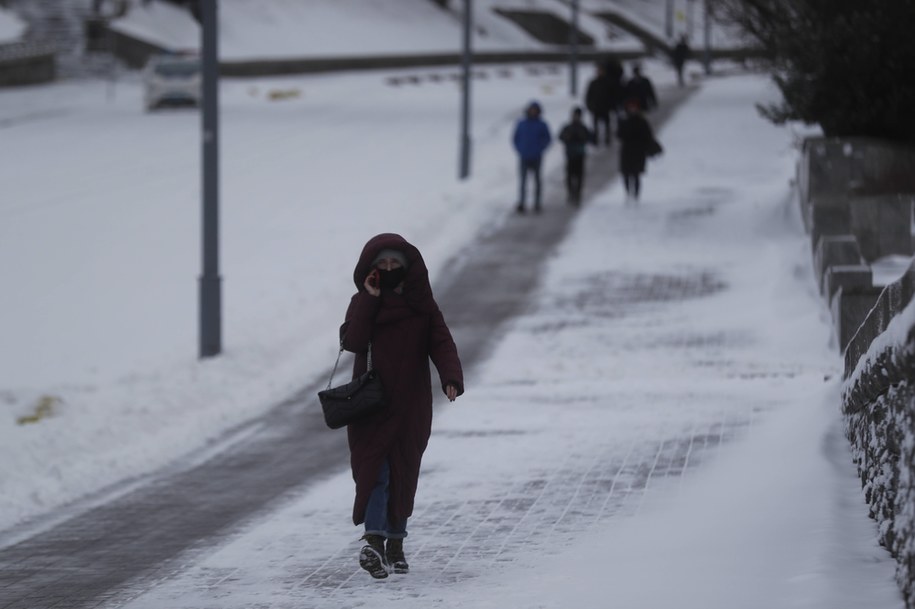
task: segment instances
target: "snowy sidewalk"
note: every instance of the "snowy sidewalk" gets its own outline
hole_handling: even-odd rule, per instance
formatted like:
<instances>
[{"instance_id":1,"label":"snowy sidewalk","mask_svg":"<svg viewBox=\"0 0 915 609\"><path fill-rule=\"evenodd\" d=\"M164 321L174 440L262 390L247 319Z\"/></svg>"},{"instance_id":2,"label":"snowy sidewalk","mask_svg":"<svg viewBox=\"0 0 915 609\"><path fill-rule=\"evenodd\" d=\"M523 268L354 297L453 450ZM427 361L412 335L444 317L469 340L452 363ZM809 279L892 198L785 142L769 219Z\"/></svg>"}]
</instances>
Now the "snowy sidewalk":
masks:
<instances>
[{"instance_id":1,"label":"snowy sidewalk","mask_svg":"<svg viewBox=\"0 0 915 609\"><path fill-rule=\"evenodd\" d=\"M358 533L343 520L351 501L351 482L346 472L287 500L284 507L252 524L219 547L187 553L158 586L111 604L130 608L331 607L665 607L901 607L889 557L876 543L840 428L837 392L839 358L831 347L829 326L809 272L809 249L788 184L795 156L785 133L761 121L752 106L766 91L754 77L709 82L661 135L667 157L649 168L642 205L625 209L618 184L589 200L549 264L538 293L489 358L467 382L468 393L437 416L406 547L412 573L377 583L357 568Z\"/></svg>"},{"instance_id":2,"label":"snowy sidewalk","mask_svg":"<svg viewBox=\"0 0 915 609\"><path fill-rule=\"evenodd\" d=\"M272 503L346 467L345 434L324 430L314 398L318 386L311 386L264 417L231 431L221 442L120 490L110 497L102 497L82 513L64 509L50 516L52 526L0 552L0 607L30 607L36 600L49 606L82 607L145 590L153 580L171 572L177 558L190 549L221 545L225 532L269 509ZM547 255L563 237L575 211L563 203L562 176L556 172L549 174L545 197L550 204L543 216L506 224L471 246L474 251L458 263L462 269L440 293L439 302L455 312L451 322L468 369L473 369L498 338L494 331L525 307L542 271ZM607 184L614 175L612 150L593 154L590 191ZM665 119L689 91L670 91L657 121Z\"/></svg>"},{"instance_id":3,"label":"snowy sidewalk","mask_svg":"<svg viewBox=\"0 0 915 609\"><path fill-rule=\"evenodd\" d=\"M411 574L373 581L356 565L359 532L348 522L352 489L340 433L302 434L303 427L321 425L317 413L291 403L231 437L236 445L224 445L95 511L97 516L52 530L53 535L0 551L0 607L121 607L137 609L428 607L633 608L901 607L887 554L877 546L840 428L837 389L840 358L830 346L830 327L810 274L810 254L788 183L796 160L789 134L759 119L752 104L772 94L761 78L750 76L708 81L660 133L666 156L650 165L640 207L625 207L618 182L592 195L554 248L538 240L553 223L572 216L553 199L541 217L513 217L499 230L528 239L514 264L537 279L535 292L521 294L522 306L469 286L442 284L443 309L461 343L481 345L479 362L467 379L467 393L453 405L439 405L406 547ZM490 327L486 307L513 320L501 329ZM10 596L28 577L43 584L26 595ZM133 541L116 552L104 549L118 537ZM129 509L106 521L105 510L116 504ZM473 314L469 302L484 303L484 312ZM559 174L550 173L550 188L556 194ZM126 566L136 560L150 568L139 571ZM78 588L83 573L95 578ZM499 337L494 347L478 340Z\"/></svg>"}]
</instances>

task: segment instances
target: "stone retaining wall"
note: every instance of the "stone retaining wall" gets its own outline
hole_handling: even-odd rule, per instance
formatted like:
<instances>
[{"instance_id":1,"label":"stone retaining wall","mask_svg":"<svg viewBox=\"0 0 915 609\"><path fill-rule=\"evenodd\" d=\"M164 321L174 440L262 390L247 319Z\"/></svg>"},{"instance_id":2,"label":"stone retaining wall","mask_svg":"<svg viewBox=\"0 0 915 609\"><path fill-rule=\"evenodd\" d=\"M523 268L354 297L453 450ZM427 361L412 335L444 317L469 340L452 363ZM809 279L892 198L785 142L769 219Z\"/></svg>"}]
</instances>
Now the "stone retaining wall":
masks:
<instances>
[{"instance_id":1,"label":"stone retaining wall","mask_svg":"<svg viewBox=\"0 0 915 609\"><path fill-rule=\"evenodd\" d=\"M905 325L893 329L904 340L884 345L878 339L865 354L859 367L857 360L843 391L843 410L846 434L852 445L853 459L857 467L871 515L878 523L879 541L897 560L896 578L908 607L915 607L915 437L915 385L911 382L915 377L915 339L910 319ZM881 320L891 315L892 303L886 302L877 310ZM880 300L893 300L885 297L891 290L885 290ZM850 365L853 358L846 353L846 366Z\"/></svg>"},{"instance_id":2,"label":"stone retaining wall","mask_svg":"<svg viewBox=\"0 0 915 609\"><path fill-rule=\"evenodd\" d=\"M915 290L915 263L900 279L884 287L873 286L872 262L890 254L912 256L915 203L915 150L878 140L809 138L805 143L798 168L798 186L802 216L811 240L815 270L822 295L829 303L839 348L843 350L845 361L842 409L846 431L872 517L878 522L880 543L897 559L897 580L909 609L915 609L915 305L910 306Z\"/></svg>"}]
</instances>

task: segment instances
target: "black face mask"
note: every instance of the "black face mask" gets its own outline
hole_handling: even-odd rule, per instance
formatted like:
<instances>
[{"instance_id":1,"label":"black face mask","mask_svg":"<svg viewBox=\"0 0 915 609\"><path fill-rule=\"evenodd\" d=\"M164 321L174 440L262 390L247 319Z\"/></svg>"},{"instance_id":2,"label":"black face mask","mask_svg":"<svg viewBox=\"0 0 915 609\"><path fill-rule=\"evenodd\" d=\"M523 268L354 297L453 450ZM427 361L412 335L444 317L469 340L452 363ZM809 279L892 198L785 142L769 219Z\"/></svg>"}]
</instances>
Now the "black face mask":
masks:
<instances>
[{"instance_id":1,"label":"black face mask","mask_svg":"<svg viewBox=\"0 0 915 609\"><path fill-rule=\"evenodd\" d=\"M395 288L402 282L406 275L407 269L403 267L390 270L385 270L379 269L380 283L380 288L390 290Z\"/></svg>"}]
</instances>

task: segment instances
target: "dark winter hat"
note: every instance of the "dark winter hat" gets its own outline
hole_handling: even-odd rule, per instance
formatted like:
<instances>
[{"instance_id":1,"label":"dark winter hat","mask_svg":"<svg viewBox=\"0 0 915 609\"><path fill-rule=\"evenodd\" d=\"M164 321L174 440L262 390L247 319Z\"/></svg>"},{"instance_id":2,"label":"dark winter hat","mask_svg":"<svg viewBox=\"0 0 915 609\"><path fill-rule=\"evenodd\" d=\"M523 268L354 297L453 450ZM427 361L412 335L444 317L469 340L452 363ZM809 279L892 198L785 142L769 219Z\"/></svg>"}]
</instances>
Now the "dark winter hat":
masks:
<instances>
[{"instance_id":1,"label":"dark winter hat","mask_svg":"<svg viewBox=\"0 0 915 609\"><path fill-rule=\"evenodd\" d=\"M407 268L409 266L405 255L398 250L387 248L381 250L374 258L371 264L373 267L379 263L382 259L389 258L397 260L403 268Z\"/></svg>"},{"instance_id":2,"label":"dark winter hat","mask_svg":"<svg viewBox=\"0 0 915 609\"><path fill-rule=\"evenodd\" d=\"M538 101L533 100L527 105L526 111L529 112L533 110L538 113L542 113L542 108Z\"/></svg>"}]
</instances>

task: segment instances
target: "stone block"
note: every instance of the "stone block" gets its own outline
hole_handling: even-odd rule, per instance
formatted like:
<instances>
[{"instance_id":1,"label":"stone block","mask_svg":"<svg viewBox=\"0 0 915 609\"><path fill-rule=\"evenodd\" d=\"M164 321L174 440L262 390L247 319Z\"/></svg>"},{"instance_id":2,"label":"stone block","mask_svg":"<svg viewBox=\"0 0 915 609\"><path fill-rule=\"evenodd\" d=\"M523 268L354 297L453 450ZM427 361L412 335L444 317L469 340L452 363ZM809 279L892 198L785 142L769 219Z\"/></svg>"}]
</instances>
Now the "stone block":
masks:
<instances>
[{"instance_id":1,"label":"stone block","mask_svg":"<svg viewBox=\"0 0 915 609\"><path fill-rule=\"evenodd\" d=\"M865 264L856 265L832 265L826 269L823 280L823 294L830 303L840 288L847 292L851 290L868 290L873 287L873 275L871 267Z\"/></svg>"},{"instance_id":2,"label":"stone block","mask_svg":"<svg viewBox=\"0 0 915 609\"><path fill-rule=\"evenodd\" d=\"M838 197L822 197L814 204L808 205L806 211L809 217L808 226L808 231L810 235L812 248L816 248L821 236L849 235L853 234L851 230L851 221L850 210L846 200Z\"/></svg>"},{"instance_id":3,"label":"stone block","mask_svg":"<svg viewBox=\"0 0 915 609\"><path fill-rule=\"evenodd\" d=\"M857 333L875 305L881 292L880 288L869 287L861 288L847 288L839 286L831 302L832 317L839 350L844 353L852 339Z\"/></svg>"},{"instance_id":4,"label":"stone block","mask_svg":"<svg viewBox=\"0 0 915 609\"><path fill-rule=\"evenodd\" d=\"M814 267L820 291L825 294L825 276L828 269L834 266L859 266L865 263L854 235L824 235L819 238L814 254Z\"/></svg>"},{"instance_id":5,"label":"stone block","mask_svg":"<svg viewBox=\"0 0 915 609\"><path fill-rule=\"evenodd\" d=\"M915 293L915 262L913 262L908 271L898 280L884 287L880 292L875 303L848 343L845 352L845 373L846 377L854 370L859 358L867 352L872 341L886 330L891 320L906 307Z\"/></svg>"},{"instance_id":6,"label":"stone block","mask_svg":"<svg viewBox=\"0 0 915 609\"><path fill-rule=\"evenodd\" d=\"M849 211L850 229L857 239L863 257L870 262L886 256L896 254L910 257L914 252L912 234L913 205L915 207L915 194L890 194L861 197L854 197L849 200Z\"/></svg>"},{"instance_id":7,"label":"stone block","mask_svg":"<svg viewBox=\"0 0 915 609\"><path fill-rule=\"evenodd\" d=\"M886 289L873 288L874 292L877 294L869 309L867 301L859 303L864 316L863 320L857 323L857 330L853 329L855 325L854 313L848 311L849 319L845 327L851 330L851 337L845 342L844 355L844 377L847 378L854 370L859 360L868 350L873 340L884 331L891 318L887 299L885 297ZM839 299L837 294L832 307L834 319L839 319L843 314L840 307L845 306ZM854 306L853 302L849 299L848 306ZM842 298L848 296L843 293Z\"/></svg>"}]
</instances>

